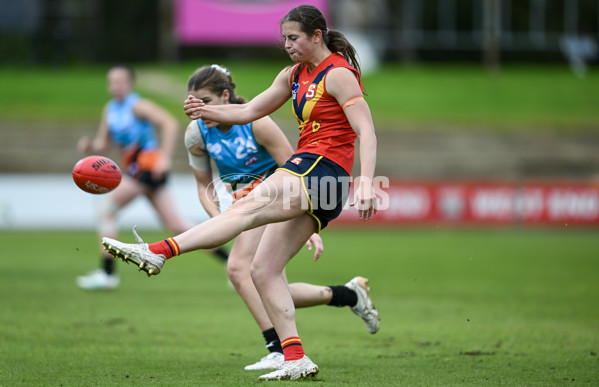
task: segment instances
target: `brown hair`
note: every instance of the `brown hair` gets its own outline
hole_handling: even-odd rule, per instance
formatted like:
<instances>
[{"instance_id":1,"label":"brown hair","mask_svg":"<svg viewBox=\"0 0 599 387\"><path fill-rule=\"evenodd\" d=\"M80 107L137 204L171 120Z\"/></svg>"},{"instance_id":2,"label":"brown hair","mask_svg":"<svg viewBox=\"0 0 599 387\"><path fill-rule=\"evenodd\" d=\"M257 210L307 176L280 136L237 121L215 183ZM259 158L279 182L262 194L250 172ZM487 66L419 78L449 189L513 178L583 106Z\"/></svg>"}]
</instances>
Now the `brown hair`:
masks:
<instances>
[{"instance_id":1,"label":"brown hair","mask_svg":"<svg viewBox=\"0 0 599 387\"><path fill-rule=\"evenodd\" d=\"M333 53L337 52L341 53L348 62L359 72L361 71L357 56L356 50L340 31L327 28L326 20L319 9L310 5L301 5L290 10L281 21L281 25L285 22L298 22L302 31L310 37L314 35L315 30L321 30L326 45Z\"/></svg>"},{"instance_id":2,"label":"brown hair","mask_svg":"<svg viewBox=\"0 0 599 387\"><path fill-rule=\"evenodd\" d=\"M109 70L109 72L116 69L120 69L125 70L128 74L130 80L133 84L135 81L135 73L133 69L130 65L120 63L112 66Z\"/></svg>"},{"instance_id":3,"label":"brown hair","mask_svg":"<svg viewBox=\"0 0 599 387\"><path fill-rule=\"evenodd\" d=\"M229 90L229 102L236 104L241 104L247 102L244 98L235 94L235 85L229 72L226 68L216 64L200 67L195 71L189 79L187 87L189 91L193 91L204 88L208 88L212 92L220 96L225 90Z\"/></svg>"}]
</instances>

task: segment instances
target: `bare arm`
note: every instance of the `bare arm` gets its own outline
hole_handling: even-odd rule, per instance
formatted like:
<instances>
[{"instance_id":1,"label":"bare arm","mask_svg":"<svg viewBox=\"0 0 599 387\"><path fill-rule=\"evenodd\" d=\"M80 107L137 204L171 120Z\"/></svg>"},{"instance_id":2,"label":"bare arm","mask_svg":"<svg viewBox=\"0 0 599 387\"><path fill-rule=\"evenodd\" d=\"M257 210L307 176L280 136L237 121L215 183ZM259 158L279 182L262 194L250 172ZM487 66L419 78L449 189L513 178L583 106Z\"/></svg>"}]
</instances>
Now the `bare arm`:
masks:
<instances>
[{"instance_id":1,"label":"bare arm","mask_svg":"<svg viewBox=\"0 0 599 387\"><path fill-rule=\"evenodd\" d=\"M193 172L196 182L197 192L200 202L210 217L214 217L220 213L220 206L217 194L212 183L213 175L209 154L207 153L203 138L201 135L196 121L192 121L188 126L185 132L184 142L188 154L189 164Z\"/></svg>"},{"instance_id":2,"label":"bare arm","mask_svg":"<svg viewBox=\"0 0 599 387\"><path fill-rule=\"evenodd\" d=\"M290 68L286 68L279 73L269 88L261 93L246 104L206 105L200 100L190 95L184 102L184 109L189 118L193 120L201 118L226 124L245 124L266 116L277 110L280 107L291 97L291 90L289 84Z\"/></svg>"},{"instance_id":3,"label":"bare arm","mask_svg":"<svg viewBox=\"0 0 599 387\"><path fill-rule=\"evenodd\" d=\"M87 136L83 136L79 141L77 145L77 149L79 153L83 154L96 153L102 153L107 151L110 147L111 142L110 137L109 129L106 120L107 106L103 110L100 123L95 136L93 140Z\"/></svg>"},{"instance_id":4,"label":"bare arm","mask_svg":"<svg viewBox=\"0 0 599 387\"><path fill-rule=\"evenodd\" d=\"M214 189L214 184L212 184L212 170L200 171L192 168L193 173L196 181L199 200L210 217L214 217L220 214L220 205L218 197Z\"/></svg>"},{"instance_id":5,"label":"bare arm","mask_svg":"<svg viewBox=\"0 0 599 387\"><path fill-rule=\"evenodd\" d=\"M359 154L361 165L361 170L360 175L369 178L371 181L374 177L376 163L377 145L377 141L369 107L365 100L358 100L353 105L346 107L345 112L346 116L359 137Z\"/></svg>"},{"instance_id":6,"label":"bare arm","mask_svg":"<svg viewBox=\"0 0 599 387\"><path fill-rule=\"evenodd\" d=\"M145 99L140 99L135 105L133 109L136 116L151 123L161 131L161 149L163 157L161 164L155 172L160 173L166 172L170 169L178 135L179 126L174 117L161 107L150 101Z\"/></svg>"},{"instance_id":7,"label":"bare arm","mask_svg":"<svg viewBox=\"0 0 599 387\"><path fill-rule=\"evenodd\" d=\"M350 70L343 68L336 68L327 75L326 84L328 93L337 99L341 106L352 99L357 98L343 110L350 124L358 136L359 140L359 154L361 166L360 175L354 185L354 199L352 205L358 204L359 218L365 220L370 219L372 215L376 213L376 198L372 184L374 176L376 161L377 142L371 113L367 103L362 97L362 92L355 76Z\"/></svg>"},{"instance_id":8,"label":"bare arm","mask_svg":"<svg viewBox=\"0 0 599 387\"><path fill-rule=\"evenodd\" d=\"M259 145L262 145L274 159L278 166L282 166L290 157L294 152L292 147L287 138L275 122L268 116L255 121L253 124L253 133L255 138Z\"/></svg>"}]
</instances>

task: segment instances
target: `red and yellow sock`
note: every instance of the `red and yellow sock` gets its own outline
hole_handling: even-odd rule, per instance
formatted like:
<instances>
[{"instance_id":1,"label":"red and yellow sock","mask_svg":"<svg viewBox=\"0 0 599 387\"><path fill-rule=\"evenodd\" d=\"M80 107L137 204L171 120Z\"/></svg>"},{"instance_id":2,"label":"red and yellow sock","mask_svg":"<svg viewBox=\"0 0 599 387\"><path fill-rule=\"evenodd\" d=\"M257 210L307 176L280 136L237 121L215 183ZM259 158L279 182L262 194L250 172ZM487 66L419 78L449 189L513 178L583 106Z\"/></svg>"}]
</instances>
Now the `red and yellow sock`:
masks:
<instances>
[{"instance_id":1,"label":"red and yellow sock","mask_svg":"<svg viewBox=\"0 0 599 387\"><path fill-rule=\"evenodd\" d=\"M283 351L285 361L298 360L304 357L305 353L299 337L290 337L281 341L281 344Z\"/></svg>"},{"instance_id":2,"label":"red and yellow sock","mask_svg":"<svg viewBox=\"0 0 599 387\"><path fill-rule=\"evenodd\" d=\"M159 242L153 243L148 246L150 251L155 254L162 254L168 259L172 258L173 256L177 256L181 254L180 248L176 241L172 237L167 239Z\"/></svg>"}]
</instances>

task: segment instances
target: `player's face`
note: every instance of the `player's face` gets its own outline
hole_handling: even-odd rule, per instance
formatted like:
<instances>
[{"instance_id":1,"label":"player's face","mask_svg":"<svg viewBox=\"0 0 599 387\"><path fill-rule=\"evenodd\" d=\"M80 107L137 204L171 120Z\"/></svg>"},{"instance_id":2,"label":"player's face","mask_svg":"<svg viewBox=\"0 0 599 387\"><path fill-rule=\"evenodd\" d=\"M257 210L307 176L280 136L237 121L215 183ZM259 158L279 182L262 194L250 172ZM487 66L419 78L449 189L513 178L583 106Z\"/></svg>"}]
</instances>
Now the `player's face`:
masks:
<instances>
[{"instance_id":1,"label":"player's face","mask_svg":"<svg viewBox=\"0 0 599 387\"><path fill-rule=\"evenodd\" d=\"M116 68L109 71L108 76L108 91L115 99L120 100L124 100L127 95L131 92L133 86L132 81L129 74L127 70L119 68Z\"/></svg>"},{"instance_id":2,"label":"player's face","mask_svg":"<svg viewBox=\"0 0 599 387\"><path fill-rule=\"evenodd\" d=\"M218 95L207 88L202 88L194 91L190 91L190 94L203 101L207 105L221 105L229 103L229 94L228 90L224 90L223 95ZM204 120L204 122L208 128L217 127L220 124L217 122L208 120Z\"/></svg>"},{"instance_id":3,"label":"player's face","mask_svg":"<svg viewBox=\"0 0 599 387\"><path fill-rule=\"evenodd\" d=\"M300 24L297 22L292 22L288 21L281 24L281 32L283 37L286 50L292 60L297 63L307 60L311 55L314 48L314 42L305 33L301 31Z\"/></svg>"}]
</instances>

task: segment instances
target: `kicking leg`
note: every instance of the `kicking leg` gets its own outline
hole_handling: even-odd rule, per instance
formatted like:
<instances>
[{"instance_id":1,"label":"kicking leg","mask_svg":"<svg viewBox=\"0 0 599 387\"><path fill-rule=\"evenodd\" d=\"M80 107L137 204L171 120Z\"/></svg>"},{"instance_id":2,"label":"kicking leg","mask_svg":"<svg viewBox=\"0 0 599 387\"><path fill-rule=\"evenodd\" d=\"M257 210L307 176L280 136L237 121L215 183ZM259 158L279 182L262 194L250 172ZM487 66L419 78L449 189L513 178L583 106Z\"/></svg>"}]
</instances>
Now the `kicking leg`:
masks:
<instances>
[{"instance_id":1,"label":"kicking leg","mask_svg":"<svg viewBox=\"0 0 599 387\"><path fill-rule=\"evenodd\" d=\"M113 256L134 262L149 275L160 273L165 260L173 256L193 250L215 248L231 240L244 231L266 224L295 218L305 213L307 209L305 195L302 190L300 178L281 170L276 172L253 190L248 196L238 201L222 214L194 227L187 231L172 238L152 244L148 247L135 232L138 244L127 244L108 238L103 238L103 245Z\"/></svg>"}]
</instances>

